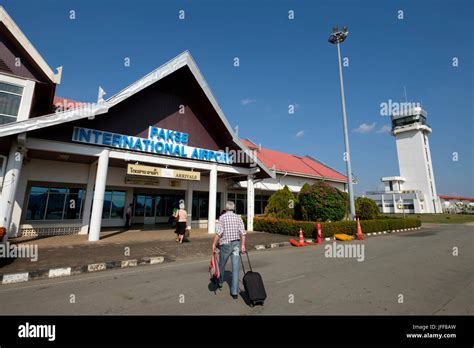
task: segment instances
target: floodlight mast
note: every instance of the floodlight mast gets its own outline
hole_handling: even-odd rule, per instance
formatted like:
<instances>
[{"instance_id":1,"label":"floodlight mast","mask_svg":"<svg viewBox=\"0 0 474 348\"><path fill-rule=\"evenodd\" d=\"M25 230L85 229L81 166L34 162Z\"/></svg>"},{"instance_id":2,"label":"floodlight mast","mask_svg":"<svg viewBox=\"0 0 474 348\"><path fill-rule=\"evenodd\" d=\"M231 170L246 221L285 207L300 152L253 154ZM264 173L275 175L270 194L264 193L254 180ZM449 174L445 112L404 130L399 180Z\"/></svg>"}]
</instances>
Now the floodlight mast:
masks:
<instances>
[{"instance_id":1,"label":"floodlight mast","mask_svg":"<svg viewBox=\"0 0 474 348\"><path fill-rule=\"evenodd\" d=\"M330 36L328 40L331 44L336 44L337 48L339 69L340 86L342 105L343 126L344 134L345 151L346 169L348 181L348 185L349 201L350 210L349 219L353 220L356 215L355 208L352 174L350 152L348 133L347 126L347 122L345 100L343 77L341 60L340 45L345 40L348 35L347 26L346 28L345 24L340 32L337 25L333 27L333 31Z\"/></svg>"}]
</instances>

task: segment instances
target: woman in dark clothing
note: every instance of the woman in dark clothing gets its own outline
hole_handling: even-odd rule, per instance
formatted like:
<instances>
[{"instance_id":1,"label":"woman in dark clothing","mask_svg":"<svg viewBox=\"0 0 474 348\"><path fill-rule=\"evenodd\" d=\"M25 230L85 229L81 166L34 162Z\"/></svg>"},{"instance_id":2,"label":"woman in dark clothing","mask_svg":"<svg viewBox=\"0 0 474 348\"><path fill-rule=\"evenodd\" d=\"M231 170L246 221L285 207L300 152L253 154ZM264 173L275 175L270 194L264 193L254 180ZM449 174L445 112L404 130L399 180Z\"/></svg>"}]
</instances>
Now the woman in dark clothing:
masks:
<instances>
[{"instance_id":1,"label":"woman in dark clothing","mask_svg":"<svg viewBox=\"0 0 474 348\"><path fill-rule=\"evenodd\" d=\"M187 225L187 212L186 212L184 203L180 203L179 205L179 209L174 215L177 220L177 223L176 232L178 235L177 241L179 241L179 243L182 243L185 233Z\"/></svg>"}]
</instances>

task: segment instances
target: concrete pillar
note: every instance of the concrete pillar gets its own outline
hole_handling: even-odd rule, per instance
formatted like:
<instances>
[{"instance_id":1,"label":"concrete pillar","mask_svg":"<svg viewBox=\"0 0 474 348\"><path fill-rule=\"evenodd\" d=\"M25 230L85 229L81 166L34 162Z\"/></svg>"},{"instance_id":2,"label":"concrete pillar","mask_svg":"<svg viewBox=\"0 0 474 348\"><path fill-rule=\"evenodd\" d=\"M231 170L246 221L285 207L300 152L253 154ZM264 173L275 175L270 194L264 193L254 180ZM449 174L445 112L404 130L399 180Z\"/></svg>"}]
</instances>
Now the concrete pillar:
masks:
<instances>
[{"instance_id":1,"label":"concrete pillar","mask_svg":"<svg viewBox=\"0 0 474 348\"><path fill-rule=\"evenodd\" d=\"M27 206L26 207L27 200L25 200L27 188L29 172L28 168L27 163L23 163L16 191L14 203L12 213L10 224L10 230L9 237L16 237L20 236L20 230L21 220L24 212L26 216L26 212Z\"/></svg>"},{"instance_id":2,"label":"concrete pillar","mask_svg":"<svg viewBox=\"0 0 474 348\"><path fill-rule=\"evenodd\" d=\"M192 211L193 191L193 185L192 181L188 181L187 190L185 194L185 198L186 210L188 215L187 220L187 224L190 228L191 227L192 219Z\"/></svg>"},{"instance_id":3,"label":"concrete pillar","mask_svg":"<svg viewBox=\"0 0 474 348\"><path fill-rule=\"evenodd\" d=\"M89 231L89 241L97 241L100 239L100 235L102 214L107 176L109 156L110 150L105 148L100 155L97 167L97 171L95 183L95 188L93 200L92 212Z\"/></svg>"},{"instance_id":4,"label":"concrete pillar","mask_svg":"<svg viewBox=\"0 0 474 348\"><path fill-rule=\"evenodd\" d=\"M253 182L254 176L252 175L248 175L247 180L247 230L249 231L253 231L254 207L255 205L255 199L254 180Z\"/></svg>"},{"instance_id":5,"label":"concrete pillar","mask_svg":"<svg viewBox=\"0 0 474 348\"><path fill-rule=\"evenodd\" d=\"M86 188L86 192L82 208L83 215L82 224L81 230L79 234L84 235L88 234L90 222L92 203L92 198L93 196L95 177L96 179L97 163L95 162L90 165L87 184Z\"/></svg>"},{"instance_id":6,"label":"concrete pillar","mask_svg":"<svg viewBox=\"0 0 474 348\"><path fill-rule=\"evenodd\" d=\"M381 194L381 202L382 206L381 213L385 213L385 207L384 194Z\"/></svg>"},{"instance_id":7,"label":"concrete pillar","mask_svg":"<svg viewBox=\"0 0 474 348\"><path fill-rule=\"evenodd\" d=\"M6 233L3 239L4 243L7 241L11 226L10 227L13 208L15 202L16 192L20 176L24 154L24 150L19 149L16 141L12 142L12 143L8 159L2 190L2 194L0 198L0 225L6 228Z\"/></svg>"},{"instance_id":8,"label":"concrete pillar","mask_svg":"<svg viewBox=\"0 0 474 348\"><path fill-rule=\"evenodd\" d=\"M215 233L216 208L217 184L217 165L214 164L210 172L209 189L209 194L208 217L208 233Z\"/></svg>"}]
</instances>

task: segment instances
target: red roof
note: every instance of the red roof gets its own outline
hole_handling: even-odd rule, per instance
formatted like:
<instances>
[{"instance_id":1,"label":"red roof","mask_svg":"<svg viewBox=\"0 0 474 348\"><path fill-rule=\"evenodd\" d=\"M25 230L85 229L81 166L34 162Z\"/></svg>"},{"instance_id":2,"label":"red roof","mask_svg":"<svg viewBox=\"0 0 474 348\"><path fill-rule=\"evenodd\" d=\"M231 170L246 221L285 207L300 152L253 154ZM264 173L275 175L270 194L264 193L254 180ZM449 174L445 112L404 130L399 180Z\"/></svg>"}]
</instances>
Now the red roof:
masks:
<instances>
[{"instance_id":1,"label":"red roof","mask_svg":"<svg viewBox=\"0 0 474 348\"><path fill-rule=\"evenodd\" d=\"M256 144L247 139L242 139L243 143L252 150L256 150L257 157L261 161L269 168L275 168L275 170L296 174L300 174L320 178L342 181L347 182L347 177L335 170L309 156L300 156L273 150L257 146Z\"/></svg>"},{"instance_id":2,"label":"red roof","mask_svg":"<svg viewBox=\"0 0 474 348\"><path fill-rule=\"evenodd\" d=\"M54 96L53 105L58 109L62 111L63 111L75 108L81 106L85 105L86 103L73 100L57 96Z\"/></svg>"},{"instance_id":3,"label":"red roof","mask_svg":"<svg viewBox=\"0 0 474 348\"><path fill-rule=\"evenodd\" d=\"M474 201L474 198L465 197L459 196L454 196L440 195L438 196L442 199L449 200L459 200Z\"/></svg>"}]
</instances>

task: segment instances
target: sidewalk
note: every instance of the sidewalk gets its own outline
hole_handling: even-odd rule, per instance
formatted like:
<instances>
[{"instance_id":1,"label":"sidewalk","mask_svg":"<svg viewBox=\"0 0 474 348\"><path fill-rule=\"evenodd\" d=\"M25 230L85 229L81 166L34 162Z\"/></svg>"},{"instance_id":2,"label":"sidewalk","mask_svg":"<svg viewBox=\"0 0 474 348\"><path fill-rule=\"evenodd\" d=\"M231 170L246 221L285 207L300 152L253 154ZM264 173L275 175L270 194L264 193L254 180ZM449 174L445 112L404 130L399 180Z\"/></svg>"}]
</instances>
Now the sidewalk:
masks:
<instances>
[{"instance_id":1,"label":"sidewalk","mask_svg":"<svg viewBox=\"0 0 474 348\"><path fill-rule=\"evenodd\" d=\"M119 230L102 232L100 241L88 243L86 235L53 236L36 239L14 238L9 243L23 246L28 245L38 245L38 259L35 263L28 258L6 259L0 259L0 275L14 274L24 272L28 272L38 277L45 276L51 269L60 268L71 268L73 273L91 272L90 264L106 263L108 265L93 267L93 270L103 270L118 267L124 267L124 260L130 260L125 262L125 266L134 266L138 264L169 262L193 257L206 256L210 257L213 235L208 234L206 229L191 230L190 241L180 244L176 242L173 230L150 230L146 231L134 230L121 231ZM254 249L255 245L268 245L274 243L288 242L288 236L277 235L261 232L247 232L246 245L248 250Z\"/></svg>"}]
</instances>

